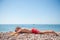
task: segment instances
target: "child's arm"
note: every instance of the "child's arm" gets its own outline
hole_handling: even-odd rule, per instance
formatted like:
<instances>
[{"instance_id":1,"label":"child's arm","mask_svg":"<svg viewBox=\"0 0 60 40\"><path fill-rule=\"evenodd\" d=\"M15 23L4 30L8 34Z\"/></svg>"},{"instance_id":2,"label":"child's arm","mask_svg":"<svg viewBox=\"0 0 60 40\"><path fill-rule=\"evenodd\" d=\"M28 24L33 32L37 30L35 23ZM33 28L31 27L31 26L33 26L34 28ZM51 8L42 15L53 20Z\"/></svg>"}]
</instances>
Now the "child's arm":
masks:
<instances>
[{"instance_id":1,"label":"child's arm","mask_svg":"<svg viewBox=\"0 0 60 40\"><path fill-rule=\"evenodd\" d=\"M14 32L9 35L11 36L13 36L18 33Z\"/></svg>"}]
</instances>

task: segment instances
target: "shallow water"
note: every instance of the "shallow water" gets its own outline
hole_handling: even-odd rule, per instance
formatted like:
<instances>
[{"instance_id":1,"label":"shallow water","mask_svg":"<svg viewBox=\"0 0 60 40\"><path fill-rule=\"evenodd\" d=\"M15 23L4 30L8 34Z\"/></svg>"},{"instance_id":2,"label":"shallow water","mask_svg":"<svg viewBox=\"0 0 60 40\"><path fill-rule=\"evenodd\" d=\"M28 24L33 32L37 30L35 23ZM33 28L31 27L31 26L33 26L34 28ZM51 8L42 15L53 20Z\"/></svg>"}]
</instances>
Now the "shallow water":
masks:
<instances>
[{"instance_id":1,"label":"shallow water","mask_svg":"<svg viewBox=\"0 0 60 40\"><path fill-rule=\"evenodd\" d=\"M27 29L35 28L41 30L53 30L59 32L60 32L60 24L0 24L0 32L3 32L14 31L17 26L24 28L29 28Z\"/></svg>"}]
</instances>

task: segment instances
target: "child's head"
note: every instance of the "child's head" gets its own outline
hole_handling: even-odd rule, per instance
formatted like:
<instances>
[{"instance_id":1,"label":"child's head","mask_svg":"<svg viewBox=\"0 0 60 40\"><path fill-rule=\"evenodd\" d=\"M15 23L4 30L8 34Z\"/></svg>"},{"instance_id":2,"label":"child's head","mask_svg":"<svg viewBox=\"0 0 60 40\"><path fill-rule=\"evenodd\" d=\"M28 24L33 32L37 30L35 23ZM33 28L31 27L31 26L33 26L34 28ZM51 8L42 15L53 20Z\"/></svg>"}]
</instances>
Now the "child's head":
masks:
<instances>
[{"instance_id":1,"label":"child's head","mask_svg":"<svg viewBox=\"0 0 60 40\"><path fill-rule=\"evenodd\" d=\"M20 27L16 27L15 32L16 32L22 28Z\"/></svg>"}]
</instances>

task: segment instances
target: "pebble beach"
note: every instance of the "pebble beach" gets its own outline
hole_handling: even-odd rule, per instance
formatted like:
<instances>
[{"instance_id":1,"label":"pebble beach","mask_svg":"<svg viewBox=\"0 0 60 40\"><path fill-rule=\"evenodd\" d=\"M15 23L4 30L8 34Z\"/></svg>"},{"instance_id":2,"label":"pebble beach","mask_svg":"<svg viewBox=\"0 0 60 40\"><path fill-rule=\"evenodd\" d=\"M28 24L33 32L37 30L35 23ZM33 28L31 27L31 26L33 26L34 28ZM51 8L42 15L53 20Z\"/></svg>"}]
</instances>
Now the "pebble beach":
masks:
<instances>
[{"instance_id":1,"label":"pebble beach","mask_svg":"<svg viewBox=\"0 0 60 40\"><path fill-rule=\"evenodd\" d=\"M31 34L25 33L20 34L17 36L11 36L8 34L12 32L4 32L6 33L0 32L0 40L60 40L60 34L59 32L57 33L59 36L57 36L53 34L32 34L30 33Z\"/></svg>"}]
</instances>

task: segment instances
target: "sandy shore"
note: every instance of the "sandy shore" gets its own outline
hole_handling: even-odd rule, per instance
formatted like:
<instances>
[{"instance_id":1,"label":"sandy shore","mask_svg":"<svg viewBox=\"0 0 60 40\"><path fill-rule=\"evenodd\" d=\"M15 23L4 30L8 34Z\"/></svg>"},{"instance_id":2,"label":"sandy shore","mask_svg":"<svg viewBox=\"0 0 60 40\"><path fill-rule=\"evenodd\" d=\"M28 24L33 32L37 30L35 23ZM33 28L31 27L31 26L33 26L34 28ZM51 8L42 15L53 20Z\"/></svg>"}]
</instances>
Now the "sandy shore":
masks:
<instances>
[{"instance_id":1,"label":"sandy shore","mask_svg":"<svg viewBox=\"0 0 60 40\"><path fill-rule=\"evenodd\" d=\"M57 36L53 34L31 34L23 33L16 37L17 36L11 36L8 34L12 32L5 32L7 33L0 32L0 40L60 40L60 34L60 33L57 33L59 36Z\"/></svg>"}]
</instances>

